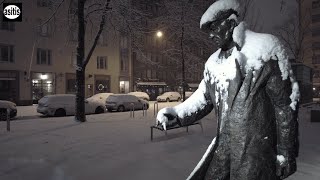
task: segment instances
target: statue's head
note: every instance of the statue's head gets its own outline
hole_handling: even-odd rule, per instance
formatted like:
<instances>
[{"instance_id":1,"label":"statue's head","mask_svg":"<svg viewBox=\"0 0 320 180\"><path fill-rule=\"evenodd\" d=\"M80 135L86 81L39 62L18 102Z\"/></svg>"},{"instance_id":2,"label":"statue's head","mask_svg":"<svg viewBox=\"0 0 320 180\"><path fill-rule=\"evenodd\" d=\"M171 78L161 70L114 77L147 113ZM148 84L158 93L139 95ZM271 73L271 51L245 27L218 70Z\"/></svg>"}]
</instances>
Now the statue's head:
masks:
<instances>
[{"instance_id":1,"label":"statue's head","mask_svg":"<svg viewBox=\"0 0 320 180\"><path fill-rule=\"evenodd\" d=\"M233 47L234 44L232 36L234 28L238 25L237 16L238 18L239 5L237 1L235 0L218 0L209 7L202 17L200 23L200 28L204 30L209 33L209 37L215 41L216 45L222 49L223 50L227 50L232 47Z\"/></svg>"}]
</instances>

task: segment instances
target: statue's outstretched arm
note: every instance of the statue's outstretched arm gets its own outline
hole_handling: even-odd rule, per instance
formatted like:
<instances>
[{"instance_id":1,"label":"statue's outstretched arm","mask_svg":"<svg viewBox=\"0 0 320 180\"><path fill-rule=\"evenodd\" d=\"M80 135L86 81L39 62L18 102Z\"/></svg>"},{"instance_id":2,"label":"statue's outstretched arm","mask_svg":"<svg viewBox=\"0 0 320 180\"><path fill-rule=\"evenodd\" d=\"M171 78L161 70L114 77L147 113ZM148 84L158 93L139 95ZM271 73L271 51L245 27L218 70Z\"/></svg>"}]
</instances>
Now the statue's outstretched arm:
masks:
<instances>
[{"instance_id":1,"label":"statue's outstretched arm","mask_svg":"<svg viewBox=\"0 0 320 180\"><path fill-rule=\"evenodd\" d=\"M193 123L198 120L202 118L211 112L213 108L213 104L211 100L209 89L206 84L204 80L202 80L198 88L187 100L180 104L174 107L170 108L165 108L160 110L157 116L157 122L160 124L167 126L175 125L186 126Z\"/></svg>"}]
</instances>

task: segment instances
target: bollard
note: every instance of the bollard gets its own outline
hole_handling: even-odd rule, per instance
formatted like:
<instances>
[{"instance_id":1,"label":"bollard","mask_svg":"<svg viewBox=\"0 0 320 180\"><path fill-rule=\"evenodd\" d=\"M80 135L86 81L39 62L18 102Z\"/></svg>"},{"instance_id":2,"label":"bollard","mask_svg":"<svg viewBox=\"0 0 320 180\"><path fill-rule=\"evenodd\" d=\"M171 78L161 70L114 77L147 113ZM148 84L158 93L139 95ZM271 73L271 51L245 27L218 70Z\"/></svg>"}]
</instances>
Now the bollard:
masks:
<instances>
[{"instance_id":1,"label":"bollard","mask_svg":"<svg viewBox=\"0 0 320 180\"><path fill-rule=\"evenodd\" d=\"M134 118L134 111L135 111L134 107L134 103L130 103L131 108L130 113L130 118Z\"/></svg>"},{"instance_id":2,"label":"bollard","mask_svg":"<svg viewBox=\"0 0 320 180\"><path fill-rule=\"evenodd\" d=\"M154 105L154 117L156 117L156 112L158 112L158 102L155 102ZM155 108L156 106L157 104L157 109Z\"/></svg>"},{"instance_id":3,"label":"bollard","mask_svg":"<svg viewBox=\"0 0 320 180\"><path fill-rule=\"evenodd\" d=\"M147 108L146 104L143 104L143 110L142 108L143 112L143 116L147 116Z\"/></svg>"},{"instance_id":4,"label":"bollard","mask_svg":"<svg viewBox=\"0 0 320 180\"><path fill-rule=\"evenodd\" d=\"M7 118L6 116L7 124L7 131L10 131L10 109L7 109Z\"/></svg>"}]
</instances>

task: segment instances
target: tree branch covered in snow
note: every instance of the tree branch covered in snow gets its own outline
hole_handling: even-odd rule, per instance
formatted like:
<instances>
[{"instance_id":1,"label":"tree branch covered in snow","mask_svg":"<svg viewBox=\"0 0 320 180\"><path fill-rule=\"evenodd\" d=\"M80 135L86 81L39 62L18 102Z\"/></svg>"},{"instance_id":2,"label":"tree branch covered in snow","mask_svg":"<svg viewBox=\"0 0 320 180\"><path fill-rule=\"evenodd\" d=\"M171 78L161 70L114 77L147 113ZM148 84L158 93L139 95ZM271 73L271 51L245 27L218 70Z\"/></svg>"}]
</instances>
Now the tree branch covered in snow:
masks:
<instances>
[{"instance_id":1,"label":"tree branch covered in snow","mask_svg":"<svg viewBox=\"0 0 320 180\"><path fill-rule=\"evenodd\" d=\"M105 25L106 15L108 10L112 10L111 9L109 6L110 0L107 0L105 4L103 9L103 13L101 18L100 27L99 25L99 30L96 35L94 41L86 58L84 62L83 63L83 67L87 67L86 66L88 63L97 44L101 34L103 30Z\"/></svg>"}]
</instances>

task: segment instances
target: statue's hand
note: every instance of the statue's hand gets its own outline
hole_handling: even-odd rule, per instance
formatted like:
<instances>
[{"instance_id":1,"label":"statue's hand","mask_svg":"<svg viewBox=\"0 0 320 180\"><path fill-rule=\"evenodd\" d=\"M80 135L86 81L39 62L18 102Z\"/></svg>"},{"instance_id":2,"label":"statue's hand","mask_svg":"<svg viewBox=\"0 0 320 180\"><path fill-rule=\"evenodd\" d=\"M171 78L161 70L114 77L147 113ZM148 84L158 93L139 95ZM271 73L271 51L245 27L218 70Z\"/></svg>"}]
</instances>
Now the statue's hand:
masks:
<instances>
[{"instance_id":1,"label":"statue's hand","mask_svg":"<svg viewBox=\"0 0 320 180\"><path fill-rule=\"evenodd\" d=\"M156 121L156 125L162 125L162 126L165 131L167 127L169 127L177 125L176 121L177 119L177 115L174 109L175 108L168 107L160 110L157 115Z\"/></svg>"},{"instance_id":2,"label":"statue's hand","mask_svg":"<svg viewBox=\"0 0 320 180\"><path fill-rule=\"evenodd\" d=\"M296 162L295 158L289 158L288 156L286 157L282 155L278 155L277 158L277 176L281 177L280 178L280 179L284 179L293 174L297 169Z\"/></svg>"}]
</instances>

